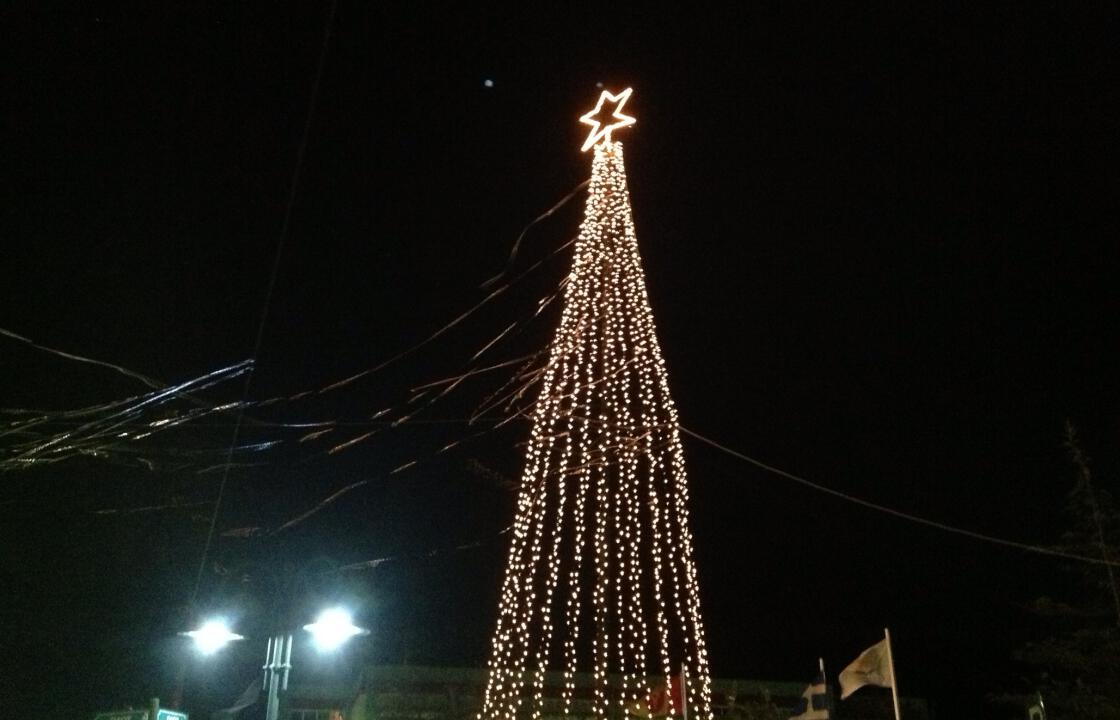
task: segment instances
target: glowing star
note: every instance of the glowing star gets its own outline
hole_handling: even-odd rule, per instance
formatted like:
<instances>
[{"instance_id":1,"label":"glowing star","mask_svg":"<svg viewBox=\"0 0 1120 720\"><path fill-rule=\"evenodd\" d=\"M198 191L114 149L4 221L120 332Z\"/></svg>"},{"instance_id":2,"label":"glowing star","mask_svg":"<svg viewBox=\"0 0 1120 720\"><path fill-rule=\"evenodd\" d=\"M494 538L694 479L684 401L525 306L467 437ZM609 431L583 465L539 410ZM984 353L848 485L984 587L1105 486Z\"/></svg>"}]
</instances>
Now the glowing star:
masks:
<instances>
[{"instance_id":1,"label":"glowing star","mask_svg":"<svg viewBox=\"0 0 1120 720\"><path fill-rule=\"evenodd\" d=\"M634 117L622 114L622 109L632 93L632 88L628 88L616 95L606 90L602 92L597 104L593 110L580 118L580 122L591 125L592 129L580 151L586 151L599 143L610 143L612 130L632 125L637 121ZM605 124L594 118L602 112L603 106L606 101L616 103L611 116L615 121Z\"/></svg>"}]
</instances>

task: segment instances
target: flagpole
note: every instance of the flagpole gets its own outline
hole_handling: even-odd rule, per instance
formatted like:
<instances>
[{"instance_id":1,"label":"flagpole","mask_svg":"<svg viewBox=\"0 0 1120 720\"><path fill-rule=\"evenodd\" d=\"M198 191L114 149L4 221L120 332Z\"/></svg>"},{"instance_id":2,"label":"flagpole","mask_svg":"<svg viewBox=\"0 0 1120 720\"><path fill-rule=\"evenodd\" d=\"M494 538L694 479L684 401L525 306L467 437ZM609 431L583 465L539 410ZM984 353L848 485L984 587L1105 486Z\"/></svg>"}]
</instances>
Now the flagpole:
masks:
<instances>
[{"instance_id":1,"label":"flagpole","mask_svg":"<svg viewBox=\"0 0 1120 720\"><path fill-rule=\"evenodd\" d=\"M819 667L821 677L821 681L825 689L825 698L828 715L828 718L833 718L834 714L834 703L832 694L829 689L825 672L823 657L818 657Z\"/></svg>"},{"instance_id":2,"label":"flagpole","mask_svg":"<svg viewBox=\"0 0 1120 720\"><path fill-rule=\"evenodd\" d=\"M900 707L897 686L897 677L894 666L892 645L890 637L889 629L884 628L884 632L887 645L887 655L891 676L891 690L895 716L895 720L900 720Z\"/></svg>"},{"instance_id":3,"label":"flagpole","mask_svg":"<svg viewBox=\"0 0 1120 720\"><path fill-rule=\"evenodd\" d=\"M682 663L681 672L681 682L682 710L683 720L688 720L688 698L687 675L687 668L686 664Z\"/></svg>"}]
</instances>

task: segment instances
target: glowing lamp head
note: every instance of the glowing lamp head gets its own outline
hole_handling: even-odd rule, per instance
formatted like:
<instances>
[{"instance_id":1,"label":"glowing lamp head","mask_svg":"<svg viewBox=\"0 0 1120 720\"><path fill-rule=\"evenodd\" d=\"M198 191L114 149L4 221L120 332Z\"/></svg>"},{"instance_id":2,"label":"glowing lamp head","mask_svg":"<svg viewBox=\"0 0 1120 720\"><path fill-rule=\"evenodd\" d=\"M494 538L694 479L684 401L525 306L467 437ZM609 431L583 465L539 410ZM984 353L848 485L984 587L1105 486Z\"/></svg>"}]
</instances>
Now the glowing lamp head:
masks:
<instances>
[{"instance_id":1,"label":"glowing lamp head","mask_svg":"<svg viewBox=\"0 0 1120 720\"><path fill-rule=\"evenodd\" d=\"M314 644L319 650L324 652L333 650L339 647L353 636L369 634L369 631L354 625L350 614L341 608L334 608L322 612L314 623L306 625L303 628L312 634Z\"/></svg>"},{"instance_id":2,"label":"glowing lamp head","mask_svg":"<svg viewBox=\"0 0 1120 720\"><path fill-rule=\"evenodd\" d=\"M192 639L197 650L204 655L210 655L224 647L230 642L243 639L241 635L234 633L230 630L225 620L221 619L214 619L206 622L199 628L182 634Z\"/></svg>"}]
</instances>

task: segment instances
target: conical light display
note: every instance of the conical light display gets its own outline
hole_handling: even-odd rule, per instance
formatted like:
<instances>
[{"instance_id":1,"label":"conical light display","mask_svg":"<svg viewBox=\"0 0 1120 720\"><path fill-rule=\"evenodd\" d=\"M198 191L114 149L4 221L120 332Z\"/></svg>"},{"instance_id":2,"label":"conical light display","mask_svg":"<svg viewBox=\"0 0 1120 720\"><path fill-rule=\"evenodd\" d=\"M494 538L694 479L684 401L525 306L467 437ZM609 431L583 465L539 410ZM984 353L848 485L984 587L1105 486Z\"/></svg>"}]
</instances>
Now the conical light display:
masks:
<instances>
[{"instance_id":1,"label":"conical light display","mask_svg":"<svg viewBox=\"0 0 1120 720\"><path fill-rule=\"evenodd\" d=\"M619 112L631 92L615 95L607 93L583 120L592 126L592 173L586 207L564 293L564 304L533 416L492 650L480 720L573 716L603 718L647 713L650 693L683 683L684 697L670 706L672 714L711 718L710 677L689 516L689 491L676 412L646 290L628 194L622 146L610 132L635 121ZM615 102L613 127L595 120L605 101Z\"/></svg>"}]
</instances>

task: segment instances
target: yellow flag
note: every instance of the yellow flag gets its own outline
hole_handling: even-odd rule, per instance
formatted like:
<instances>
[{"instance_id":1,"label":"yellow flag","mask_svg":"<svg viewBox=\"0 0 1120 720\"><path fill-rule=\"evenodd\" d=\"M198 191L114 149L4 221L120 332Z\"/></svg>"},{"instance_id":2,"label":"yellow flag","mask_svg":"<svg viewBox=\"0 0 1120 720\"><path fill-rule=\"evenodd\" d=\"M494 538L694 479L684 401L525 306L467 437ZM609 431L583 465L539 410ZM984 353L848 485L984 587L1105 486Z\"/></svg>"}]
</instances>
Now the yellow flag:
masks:
<instances>
[{"instance_id":1,"label":"yellow flag","mask_svg":"<svg viewBox=\"0 0 1120 720\"><path fill-rule=\"evenodd\" d=\"M893 687L894 680L889 659L888 641L884 639L866 650L840 673L839 678L841 689L841 700L845 699L854 692L865 685L872 685L882 687Z\"/></svg>"}]
</instances>

